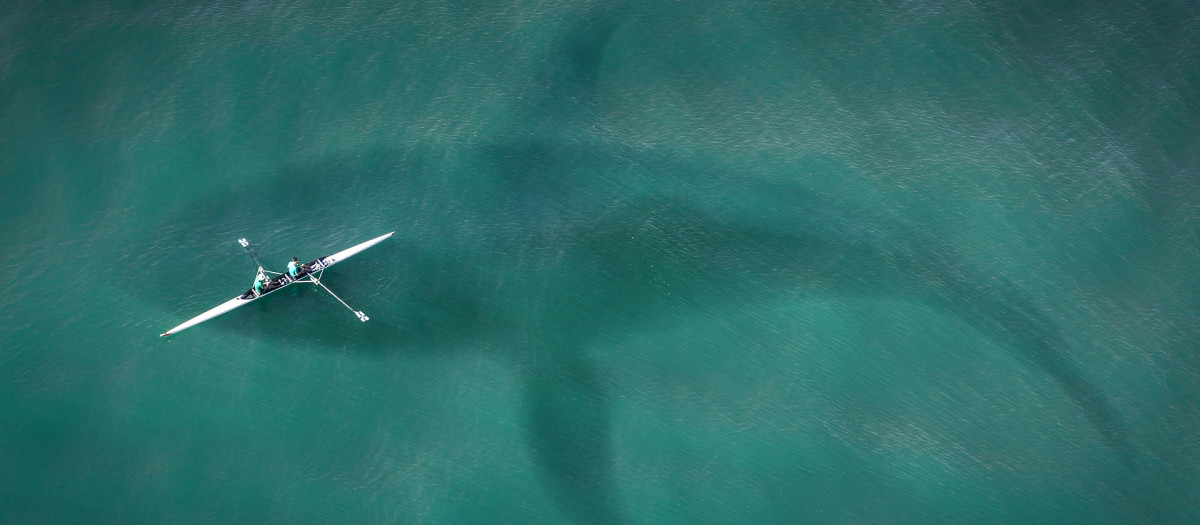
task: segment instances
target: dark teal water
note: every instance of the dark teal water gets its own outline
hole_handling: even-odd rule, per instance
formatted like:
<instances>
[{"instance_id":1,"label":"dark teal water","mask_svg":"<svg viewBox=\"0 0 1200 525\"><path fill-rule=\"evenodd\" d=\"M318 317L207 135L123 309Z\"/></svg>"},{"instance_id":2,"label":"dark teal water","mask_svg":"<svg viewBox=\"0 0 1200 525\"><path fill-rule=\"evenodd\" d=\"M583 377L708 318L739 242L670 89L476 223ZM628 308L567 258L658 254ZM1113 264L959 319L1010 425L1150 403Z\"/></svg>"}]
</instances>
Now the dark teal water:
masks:
<instances>
[{"instance_id":1,"label":"dark teal water","mask_svg":"<svg viewBox=\"0 0 1200 525\"><path fill-rule=\"evenodd\" d=\"M0 522L19 523L1200 523L1200 10L1194 2L253 2L17 2L0 9L0 302ZM365 325L320 290L298 286L164 341L157 334L248 288L254 268L235 241L248 236L268 265L321 256L394 229L397 236L326 273L326 283L372 320Z\"/></svg>"}]
</instances>

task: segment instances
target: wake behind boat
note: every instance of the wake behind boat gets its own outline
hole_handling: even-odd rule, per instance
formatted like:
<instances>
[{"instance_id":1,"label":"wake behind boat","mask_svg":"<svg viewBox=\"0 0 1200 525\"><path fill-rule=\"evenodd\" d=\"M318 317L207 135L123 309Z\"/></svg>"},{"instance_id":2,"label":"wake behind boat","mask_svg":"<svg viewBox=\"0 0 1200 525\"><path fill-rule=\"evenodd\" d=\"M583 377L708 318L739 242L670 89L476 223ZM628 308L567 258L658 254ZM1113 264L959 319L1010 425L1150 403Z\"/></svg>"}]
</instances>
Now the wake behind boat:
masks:
<instances>
[{"instance_id":1,"label":"wake behind boat","mask_svg":"<svg viewBox=\"0 0 1200 525\"><path fill-rule=\"evenodd\" d=\"M321 282L321 277L325 269L362 251L392 236L395 232L386 234L300 266L300 270L296 276L265 271L260 261L250 250L248 241L243 238L239 242L258 266L259 278L265 281L261 291L251 288L244 293L213 308L161 334L160 337L171 335L216 317L257 300L295 283L310 282L325 289L336 299L356 314L361 321L365 322L370 319L362 312L353 309ZM265 274L273 274L274 277L267 278Z\"/></svg>"}]
</instances>

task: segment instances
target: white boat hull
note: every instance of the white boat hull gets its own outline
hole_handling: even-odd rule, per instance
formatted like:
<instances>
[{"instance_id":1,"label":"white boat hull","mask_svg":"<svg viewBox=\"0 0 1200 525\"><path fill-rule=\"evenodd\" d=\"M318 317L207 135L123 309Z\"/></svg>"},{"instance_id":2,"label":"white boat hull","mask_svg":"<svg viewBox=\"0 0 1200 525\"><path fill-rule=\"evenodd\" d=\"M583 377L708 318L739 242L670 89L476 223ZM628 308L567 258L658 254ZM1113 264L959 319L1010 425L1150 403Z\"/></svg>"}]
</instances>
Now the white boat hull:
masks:
<instances>
[{"instance_id":1,"label":"white boat hull","mask_svg":"<svg viewBox=\"0 0 1200 525\"><path fill-rule=\"evenodd\" d=\"M216 317L233 310L239 307L254 301L257 297L249 299L245 299L240 296L223 303L161 334L160 337L168 336Z\"/></svg>"},{"instance_id":2,"label":"white boat hull","mask_svg":"<svg viewBox=\"0 0 1200 525\"><path fill-rule=\"evenodd\" d=\"M331 255L317 260L322 263L322 268L313 267L313 271L318 271L322 269L327 268L349 257L367 249L384 240L392 236L396 232L392 232L359 244Z\"/></svg>"},{"instance_id":3,"label":"white boat hull","mask_svg":"<svg viewBox=\"0 0 1200 525\"><path fill-rule=\"evenodd\" d=\"M161 334L160 337L169 336L196 325L219 316L263 297L296 282L300 282L285 275L277 278L278 286L261 295L257 295L250 291L229 300ZM392 236L396 232L392 232L359 244L352 247L318 259L308 264L312 272L319 272L368 248Z\"/></svg>"}]
</instances>

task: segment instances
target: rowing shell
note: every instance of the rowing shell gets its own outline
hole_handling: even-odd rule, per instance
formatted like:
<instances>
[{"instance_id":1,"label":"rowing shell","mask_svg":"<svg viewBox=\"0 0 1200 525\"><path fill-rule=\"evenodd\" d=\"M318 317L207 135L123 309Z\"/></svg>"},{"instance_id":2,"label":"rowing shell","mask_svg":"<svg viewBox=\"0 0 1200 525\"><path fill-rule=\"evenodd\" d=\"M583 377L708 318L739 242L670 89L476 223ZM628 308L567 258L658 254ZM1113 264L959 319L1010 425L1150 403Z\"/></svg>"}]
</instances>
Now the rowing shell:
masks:
<instances>
[{"instance_id":1,"label":"rowing shell","mask_svg":"<svg viewBox=\"0 0 1200 525\"><path fill-rule=\"evenodd\" d=\"M297 282L310 282L321 285L318 276L314 274L350 257L392 236L396 232L392 232L327 256L317 259L307 264L307 271L295 279L285 274L277 276L268 282L263 293L257 295L252 288L246 292L211 309L161 334L160 337L171 335L221 315L257 300ZM366 316L360 312L356 312L361 320L366 320Z\"/></svg>"}]
</instances>

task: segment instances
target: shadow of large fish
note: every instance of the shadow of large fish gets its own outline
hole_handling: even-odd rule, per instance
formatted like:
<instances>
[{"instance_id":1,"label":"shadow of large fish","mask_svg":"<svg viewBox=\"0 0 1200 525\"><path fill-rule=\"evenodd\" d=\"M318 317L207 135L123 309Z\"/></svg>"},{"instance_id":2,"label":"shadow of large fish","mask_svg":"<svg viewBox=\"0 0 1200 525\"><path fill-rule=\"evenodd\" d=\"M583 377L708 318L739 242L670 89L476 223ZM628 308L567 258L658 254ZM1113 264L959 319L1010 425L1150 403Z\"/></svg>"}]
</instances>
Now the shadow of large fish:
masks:
<instances>
[{"instance_id":1,"label":"shadow of large fish","mask_svg":"<svg viewBox=\"0 0 1200 525\"><path fill-rule=\"evenodd\" d=\"M1101 390L1074 365L1063 333L1026 292L1001 276L987 274L948 243L893 218L802 189L798 184L690 153L634 148L589 130L598 122L595 96L605 49L624 16L618 3L587 12L585 21L567 32L529 88L528 123L504 141L478 150L475 165L488 166L489 194L465 206L437 203L439 194L418 177L376 181L372 188L436 202L439 219L449 216L460 223L448 226L434 220L439 246L413 246L400 235L392 246L406 246L404 265L411 287L405 287L404 330L374 349L384 353L395 347L439 351L461 340L483 340L515 351L508 357L520 371L527 396L525 430L532 457L546 487L566 515L579 522L612 523L625 521L614 482L609 382L590 354L613 333L638 331L656 314L680 304L680 298L751 301L771 289L898 297L919 302L959 318L1054 380L1125 465L1132 465L1136 450L1118 415ZM299 326L259 323L239 328L275 339L294 337L340 348L347 344L340 335L310 323ZM349 170L336 163L309 174L290 171L281 176L310 183L280 185L281 200ZM495 273L469 267L443 250L477 242L495 256ZM510 287L526 287L511 297L538 297L541 304L525 305L538 314L515 322L505 317L503 296ZM670 295L642 293L672 265L687 270L675 273ZM388 158L379 165L405 164L416 173L436 169L417 160ZM754 275L759 284L751 288L728 285L741 275ZM385 315L371 321L372 330L388 330ZM213 204L238 209L254 209L250 202ZM300 310L303 304L276 303L273 308ZM580 281L588 280L587 297L580 296ZM632 295L648 300L634 305L624 299ZM227 210L209 210L205 215L228 216ZM483 232L468 240L463 232Z\"/></svg>"},{"instance_id":2,"label":"shadow of large fish","mask_svg":"<svg viewBox=\"0 0 1200 525\"><path fill-rule=\"evenodd\" d=\"M823 196L812 195L788 183L763 183L730 167L660 151L649 152L590 138L586 131L593 123L599 70L606 45L619 24L620 6L596 10L566 37L535 83L540 92L529 107L535 123L514 139L487 152L496 171L504 174L509 200L493 219L501 223L518 224L535 232L525 248L567 246L573 271L605 276L610 297L644 286L656 263L685 261L692 275L711 277L676 285L676 293L708 291L706 287L741 271L770 276L782 286L819 288L844 293L900 296L952 314L1012 351L1014 355L1054 380L1123 463L1131 469L1136 451L1127 430L1103 392L1076 368L1062 332L1023 289L1001 276L986 274L949 244L898 222ZM594 318L594 329L540 341L535 355L544 361L530 371L529 434L533 454L543 469L545 483L572 517L585 522L622 522L619 503L610 484L612 464L606 394L603 380L585 355L590 343L660 304L631 305L615 302L587 305L586 312ZM568 312L577 299L563 292L548 309ZM615 253L602 247L630 239L637 248ZM613 195L610 203L587 204L583 195ZM753 208L731 202L755 202ZM657 234L644 234L648 224ZM729 195L727 203L713 195ZM847 268L846 260L861 261Z\"/></svg>"}]
</instances>

